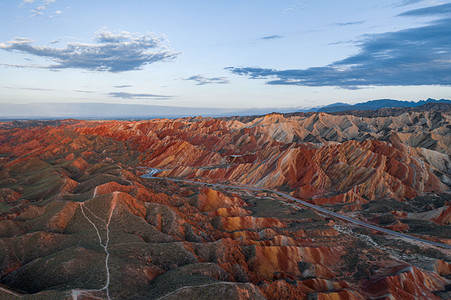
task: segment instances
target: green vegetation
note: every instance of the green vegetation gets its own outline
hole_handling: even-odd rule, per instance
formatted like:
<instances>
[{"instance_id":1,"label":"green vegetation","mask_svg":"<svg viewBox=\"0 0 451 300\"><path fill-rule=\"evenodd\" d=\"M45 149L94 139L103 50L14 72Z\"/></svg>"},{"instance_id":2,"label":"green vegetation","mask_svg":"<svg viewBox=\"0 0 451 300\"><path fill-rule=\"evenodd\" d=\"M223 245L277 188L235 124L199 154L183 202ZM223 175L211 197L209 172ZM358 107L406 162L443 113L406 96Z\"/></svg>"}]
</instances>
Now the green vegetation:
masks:
<instances>
[{"instance_id":1,"label":"green vegetation","mask_svg":"<svg viewBox=\"0 0 451 300\"><path fill-rule=\"evenodd\" d=\"M40 177L41 179L37 182L33 184L24 187L24 192L22 198L29 200L41 200L50 198L58 194L60 190L64 183L62 178L56 174L51 174L53 175Z\"/></svg>"},{"instance_id":2,"label":"green vegetation","mask_svg":"<svg viewBox=\"0 0 451 300\"><path fill-rule=\"evenodd\" d=\"M253 217L269 217L281 219L293 219L297 220L306 219L310 219L318 221L323 219L313 211L308 209L297 209L293 207L286 205L278 200L270 198L254 198L245 202L251 205L250 209L253 211Z\"/></svg>"},{"instance_id":3,"label":"green vegetation","mask_svg":"<svg viewBox=\"0 0 451 300\"><path fill-rule=\"evenodd\" d=\"M367 250L371 248L368 244L358 239L356 239L353 244L347 247L347 253L342 256L341 260L344 265L342 268L342 272L350 272L355 280L368 280L374 273L375 267L370 264L370 261L374 261L375 257L369 252L364 252L361 250Z\"/></svg>"},{"instance_id":4,"label":"green vegetation","mask_svg":"<svg viewBox=\"0 0 451 300\"><path fill-rule=\"evenodd\" d=\"M361 206L366 212L371 213L376 213L378 214L383 213L387 213L393 210L397 210L409 212L415 212L415 210L413 206L407 203L398 201L394 199L382 199L380 200L375 200L365 204Z\"/></svg>"},{"instance_id":5,"label":"green vegetation","mask_svg":"<svg viewBox=\"0 0 451 300\"><path fill-rule=\"evenodd\" d=\"M451 194L447 194L443 193L438 195L430 194L422 196L417 197L408 202L416 208L416 212L421 212L428 211L432 209L443 207L446 203L447 201L451 201Z\"/></svg>"},{"instance_id":6,"label":"green vegetation","mask_svg":"<svg viewBox=\"0 0 451 300\"><path fill-rule=\"evenodd\" d=\"M111 182L115 182L122 185L129 185L129 183L125 180L117 176L112 175L108 174L99 174L94 176L89 179L78 184L79 185L75 188L74 193L81 193L89 191L94 189L98 186L107 183Z\"/></svg>"},{"instance_id":7,"label":"green vegetation","mask_svg":"<svg viewBox=\"0 0 451 300\"><path fill-rule=\"evenodd\" d=\"M209 274L223 277L222 280L226 279L226 275L225 271L215 264L211 263L199 263L183 266L169 271L159 276L150 283L149 292L145 295L151 299L155 299L161 297L182 287L189 286L193 286L218 282L217 280L204 274Z\"/></svg>"},{"instance_id":8,"label":"green vegetation","mask_svg":"<svg viewBox=\"0 0 451 300\"><path fill-rule=\"evenodd\" d=\"M62 289L75 288L79 286L83 286L87 288L99 288L104 284L105 276L102 255L79 247L70 247L46 256L42 254L35 260L25 265L17 271L10 274L2 279L2 283L17 289L32 293L36 293L48 289L58 289L60 286ZM86 265L90 265L90 272L86 275ZM66 268L70 264L70 271ZM34 275L39 273L39 277Z\"/></svg>"},{"instance_id":9,"label":"green vegetation","mask_svg":"<svg viewBox=\"0 0 451 300\"><path fill-rule=\"evenodd\" d=\"M92 198L93 194L94 193L90 190L85 192L77 194L70 194L62 195L62 200L66 201L83 202Z\"/></svg>"},{"instance_id":10,"label":"green vegetation","mask_svg":"<svg viewBox=\"0 0 451 300\"><path fill-rule=\"evenodd\" d=\"M104 162L100 163L94 164L88 168L85 172L86 172L86 176L90 176L100 174L107 174L118 175L118 166L114 164L102 163Z\"/></svg>"},{"instance_id":11,"label":"green vegetation","mask_svg":"<svg viewBox=\"0 0 451 300\"><path fill-rule=\"evenodd\" d=\"M343 210L343 208L349 205L348 203L340 203L338 204L328 204L322 205L322 207L328 210L335 212L339 212Z\"/></svg>"},{"instance_id":12,"label":"green vegetation","mask_svg":"<svg viewBox=\"0 0 451 300\"><path fill-rule=\"evenodd\" d=\"M387 238L381 235L373 235L372 238L377 244L385 248L385 247L390 248L402 254L408 253L413 254L417 254L427 256L432 258L446 260L446 255L440 251L433 248L423 248L413 244L397 239L393 239Z\"/></svg>"},{"instance_id":13,"label":"green vegetation","mask_svg":"<svg viewBox=\"0 0 451 300\"><path fill-rule=\"evenodd\" d=\"M414 219L402 219L402 223L409 225L409 233L424 235L433 236L450 239L451 237L451 225L439 225L430 221Z\"/></svg>"},{"instance_id":14,"label":"green vegetation","mask_svg":"<svg viewBox=\"0 0 451 300\"><path fill-rule=\"evenodd\" d=\"M379 219L379 223L384 226L387 225L392 224L396 222L397 222L397 218L394 215L390 214L383 214Z\"/></svg>"}]
</instances>

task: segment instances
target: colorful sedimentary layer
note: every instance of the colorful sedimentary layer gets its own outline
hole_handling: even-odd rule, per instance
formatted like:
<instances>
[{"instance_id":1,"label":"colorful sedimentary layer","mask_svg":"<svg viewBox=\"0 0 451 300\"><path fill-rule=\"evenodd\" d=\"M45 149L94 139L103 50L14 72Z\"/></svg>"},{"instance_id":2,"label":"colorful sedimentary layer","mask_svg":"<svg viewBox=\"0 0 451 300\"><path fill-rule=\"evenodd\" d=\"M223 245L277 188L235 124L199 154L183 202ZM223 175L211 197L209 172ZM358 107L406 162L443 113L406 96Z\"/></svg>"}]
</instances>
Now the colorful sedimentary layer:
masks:
<instances>
[{"instance_id":1,"label":"colorful sedimentary layer","mask_svg":"<svg viewBox=\"0 0 451 300\"><path fill-rule=\"evenodd\" d=\"M385 273L382 278L372 280L366 288L368 292L376 296L392 297L396 299L422 298L427 299L440 299L429 291L439 288L444 284L446 284L447 280L445 280L437 274L426 271L422 271L414 267L406 265L401 265L388 269Z\"/></svg>"},{"instance_id":2,"label":"colorful sedimentary layer","mask_svg":"<svg viewBox=\"0 0 451 300\"><path fill-rule=\"evenodd\" d=\"M40 122L0 123L0 298L25 296L37 299L74 299L105 298L120 299L135 298L156 299L166 296L175 298L292 299L357 299L389 297L396 299L446 298L450 271L449 252L443 249L396 240L299 206L286 205L286 200L266 190L254 191L141 178L147 167L163 169L157 176L275 189L380 226L447 243L451 210L447 198L450 182L450 116L448 112L417 111L384 117L363 117L351 115L302 114L216 119L209 118L159 119L143 121L88 121L66 120L47 126Z\"/></svg>"}]
</instances>

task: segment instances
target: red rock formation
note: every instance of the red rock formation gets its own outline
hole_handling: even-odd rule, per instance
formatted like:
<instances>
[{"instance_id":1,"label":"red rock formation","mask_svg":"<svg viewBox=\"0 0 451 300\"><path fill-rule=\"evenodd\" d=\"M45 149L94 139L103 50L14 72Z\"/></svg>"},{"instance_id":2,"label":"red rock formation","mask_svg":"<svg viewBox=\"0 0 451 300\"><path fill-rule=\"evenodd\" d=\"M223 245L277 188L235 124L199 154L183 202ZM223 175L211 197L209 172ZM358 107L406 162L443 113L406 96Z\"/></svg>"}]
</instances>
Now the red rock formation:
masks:
<instances>
[{"instance_id":1,"label":"red rock formation","mask_svg":"<svg viewBox=\"0 0 451 300\"><path fill-rule=\"evenodd\" d=\"M298 263L302 261L310 263L314 265L314 273L309 275L326 278L334 278L334 273L325 266L332 265L338 262L340 251L329 249L331 248L310 248L287 246L256 246L256 260L254 268L255 272L266 279L273 279L276 273L288 273L297 276L301 276L301 271L299 270Z\"/></svg>"},{"instance_id":2,"label":"red rock formation","mask_svg":"<svg viewBox=\"0 0 451 300\"><path fill-rule=\"evenodd\" d=\"M232 206L230 207L223 207L209 213L209 215L213 216L232 217L241 217L250 215L252 212L250 211L237 206Z\"/></svg>"},{"instance_id":3,"label":"red rock formation","mask_svg":"<svg viewBox=\"0 0 451 300\"><path fill-rule=\"evenodd\" d=\"M406 201L419 195L449 191L449 114L409 113L391 117L367 118L352 116L334 116L323 113L293 116L274 114L261 117L222 119L203 118L161 119L134 122L122 121L69 121L60 123L59 127L45 126L0 127L0 248L0 281L33 293L76 284L74 288L99 289L105 285L106 256L111 277L110 288L112 298L142 297L157 298L166 295L149 292L175 286L175 295L203 295L217 287L241 297L266 297L270 299L302 299L308 297L323 299L358 299L391 295L396 299L431 297L448 283L444 276L450 273L450 265L438 259L421 269L400 263L390 255L391 243L376 248L372 243L355 240L373 233L348 229L347 224L300 206L296 209L279 203L282 199L270 192L241 191L215 187L202 188L194 184L142 179L143 170L136 166L158 167L166 170L157 175L281 190L299 198L360 218L367 216L358 212L365 207L375 208L370 218L378 223L379 199ZM388 208L396 218L431 220L441 225L450 224L450 205L436 208L435 204L421 212L404 212L401 205ZM404 253L441 257L437 250L425 251L413 247ZM406 230L409 226L396 220L386 227L396 230ZM106 298L105 290L84 294ZM430 239L446 242L442 236L425 236ZM109 255L104 250L107 235Z\"/></svg>"},{"instance_id":4,"label":"red rock formation","mask_svg":"<svg viewBox=\"0 0 451 300\"><path fill-rule=\"evenodd\" d=\"M220 208L225 208L233 206L237 206L239 207L244 205L244 202L238 197L228 197L218 191L207 188L202 189L198 197L198 208L202 211L206 212L208 211L212 211L216 210Z\"/></svg>"},{"instance_id":5,"label":"red rock formation","mask_svg":"<svg viewBox=\"0 0 451 300\"><path fill-rule=\"evenodd\" d=\"M50 231L55 232L64 233L64 232L66 228L69 224L79 206L79 204L78 203L70 202L61 203L61 204L58 212L54 214L50 218L47 226ZM50 206L49 209L53 209Z\"/></svg>"},{"instance_id":6,"label":"red rock formation","mask_svg":"<svg viewBox=\"0 0 451 300\"><path fill-rule=\"evenodd\" d=\"M451 264L448 263L442 260L437 260L435 263L435 268L436 272L440 275L447 275L451 274Z\"/></svg>"},{"instance_id":7,"label":"red rock formation","mask_svg":"<svg viewBox=\"0 0 451 300\"><path fill-rule=\"evenodd\" d=\"M448 205L440 209L440 214L437 216L431 219L433 221L439 224L451 224L451 205Z\"/></svg>"},{"instance_id":8,"label":"red rock formation","mask_svg":"<svg viewBox=\"0 0 451 300\"><path fill-rule=\"evenodd\" d=\"M434 290L441 290L448 281L434 273L426 271L422 271L412 266L406 265L400 265L386 270L385 274L380 274L381 278L376 278L370 281L366 289L370 293L375 296L390 295L397 299L421 298L434 299L440 299L429 291Z\"/></svg>"},{"instance_id":9,"label":"red rock formation","mask_svg":"<svg viewBox=\"0 0 451 300\"><path fill-rule=\"evenodd\" d=\"M265 281L263 285L259 287L260 289L267 299L288 299L292 300L299 299L306 299L307 295L300 291L298 287L290 284L283 280L278 280L276 281Z\"/></svg>"},{"instance_id":10,"label":"red rock formation","mask_svg":"<svg viewBox=\"0 0 451 300\"><path fill-rule=\"evenodd\" d=\"M72 193L75 188L77 187L78 183L76 181L69 178L65 178L64 184L61 190L63 192L68 193Z\"/></svg>"},{"instance_id":11,"label":"red rock formation","mask_svg":"<svg viewBox=\"0 0 451 300\"><path fill-rule=\"evenodd\" d=\"M451 205L448 204L444 206L439 208L429 210L429 211L417 213L410 213L406 214L406 217L415 219L426 220L432 221L438 224L443 225L450 224L451 222Z\"/></svg>"},{"instance_id":12,"label":"red rock formation","mask_svg":"<svg viewBox=\"0 0 451 300\"><path fill-rule=\"evenodd\" d=\"M102 195L109 194L115 192L119 192L130 193L136 188L133 186L125 186L113 181L114 182L110 182L97 186L96 189L96 195Z\"/></svg>"},{"instance_id":13,"label":"red rock formation","mask_svg":"<svg viewBox=\"0 0 451 300\"><path fill-rule=\"evenodd\" d=\"M0 203L5 202L9 202L18 200L21 196L21 194L9 188L1 188L0 191Z\"/></svg>"},{"instance_id":14,"label":"red rock formation","mask_svg":"<svg viewBox=\"0 0 451 300\"><path fill-rule=\"evenodd\" d=\"M347 290L342 290L342 291L327 293L319 293L317 294L318 300L333 300L337 299L356 300L364 298L361 294L355 291Z\"/></svg>"},{"instance_id":15,"label":"red rock formation","mask_svg":"<svg viewBox=\"0 0 451 300\"><path fill-rule=\"evenodd\" d=\"M399 231L400 232L409 230L409 226L406 224L398 221L396 223L385 226L384 227L391 230L395 231Z\"/></svg>"},{"instance_id":16,"label":"red rock formation","mask_svg":"<svg viewBox=\"0 0 451 300\"><path fill-rule=\"evenodd\" d=\"M250 216L243 217L221 217L221 225L224 230L231 231L251 229L260 229L274 227L286 227L286 224L276 219L272 218L257 218Z\"/></svg>"}]
</instances>

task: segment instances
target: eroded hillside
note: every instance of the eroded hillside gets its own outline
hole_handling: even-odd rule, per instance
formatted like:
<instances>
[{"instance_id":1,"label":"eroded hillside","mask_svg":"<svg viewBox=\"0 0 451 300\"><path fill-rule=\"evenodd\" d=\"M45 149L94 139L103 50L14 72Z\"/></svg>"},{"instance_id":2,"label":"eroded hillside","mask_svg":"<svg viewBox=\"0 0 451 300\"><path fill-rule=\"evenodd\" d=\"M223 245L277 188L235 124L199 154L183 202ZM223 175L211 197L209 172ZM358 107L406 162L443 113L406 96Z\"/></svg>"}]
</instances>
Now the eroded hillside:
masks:
<instances>
[{"instance_id":1,"label":"eroded hillside","mask_svg":"<svg viewBox=\"0 0 451 300\"><path fill-rule=\"evenodd\" d=\"M450 172L451 117L448 112L422 111L378 118L344 115L312 114L308 116L286 116L275 114L246 120L242 118L215 119L207 118L161 119L135 122L117 121L69 121L49 123L5 123L0 126L0 243L0 296L30 299L92 299L96 297L115 299L308 299L356 299L392 297L396 299L449 297L450 250L381 234L356 226L293 203L265 189L284 191L298 198L375 225L450 245L451 211L449 198ZM144 167L164 169L157 176L262 188L256 191L143 178Z\"/></svg>"}]
</instances>

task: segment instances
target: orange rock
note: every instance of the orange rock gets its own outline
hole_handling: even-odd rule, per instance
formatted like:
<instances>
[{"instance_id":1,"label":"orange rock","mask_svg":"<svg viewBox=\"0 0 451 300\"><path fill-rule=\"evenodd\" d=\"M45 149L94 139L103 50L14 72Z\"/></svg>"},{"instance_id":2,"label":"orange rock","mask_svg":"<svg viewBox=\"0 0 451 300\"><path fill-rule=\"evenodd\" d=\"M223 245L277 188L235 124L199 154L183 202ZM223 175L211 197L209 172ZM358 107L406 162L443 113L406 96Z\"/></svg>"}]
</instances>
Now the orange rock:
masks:
<instances>
[{"instance_id":1,"label":"orange rock","mask_svg":"<svg viewBox=\"0 0 451 300\"><path fill-rule=\"evenodd\" d=\"M254 241L253 244L264 246L301 246L301 243L292 238L288 236L281 235L277 235L272 238L273 239L268 240L258 241Z\"/></svg>"},{"instance_id":2,"label":"orange rock","mask_svg":"<svg viewBox=\"0 0 451 300\"><path fill-rule=\"evenodd\" d=\"M109 194L116 191L119 192L129 193L136 188L133 186L125 186L113 181L97 186L96 189L96 195L100 195Z\"/></svg>"},{"instance_id":3,"label":"orange rock","mask_svg":"<svg viewBox=\"0 0 451 300\"><path fill-rule=\"evenodd\" d=\"M397 211L393 211L390 213L394 215L394 216L403 218L407 217L407 213L405 212Z\"/></svg>"},{"instance_id":4,"label":"orange rock","mask_svg":"<svg viewBox=\"0 0 451 300\"><path fill-rule=\"evenodd\" d=\"M74 202L65 202L63 207L58 212L53 215L49 221L48 226L47 226L50 231L63 233L68 225L72 219L76 211L79 206L79 204Z\"/></svg>"},{"instance_id":5,"label":"orange rock","mask_svg":"<svg viewBox=\"0 0 451 300\"><path fill-rule=\"evenodd\" d=\"M90 167L90 164L87 162L81 157L78 157L72 161L68 166L72 167L73 168L78 171L84 171Z\"/></svg>"},{"instance_id":6,"label":"orange rock","mask_svg":"<svg viewBox=\"0 0 451 300\"><path fill-rule=\"evenodd\" d=\"M71 161L75 159L75 157L74 153L72 153L68 154L65 158L66 160Z\"/></svg>"},{"instance_id":7,"label":"orange rock","mask_svg":"<svg viewBox=\"0 0 451 300\"><path fill-rule=\"evenodd\" d=\"M368 201L364 199L354 192L354 191L351 190L347 192L346 193L328 198L316 198L312 200L313 203L317 205L331 204L344 203L356 203L360 204L367 203Z\"/></svg>"},{"instance_id":8,"label":"orange rock","mask_svg":"<svg viewBox=\"0 0 451 300\"><path fill-rule=\"evenodd\" d=\"M75 188L77 187L78 183L78 182L67 177L66 176L64 183L64 184L61 190L62 192L71 193L72 193Z\"/></svg>"},{"instance_id":9,"label":"orange rock","mask_svg":"<svg viewBox=\"0 0 451 300\"><path fill-rule=\"evenodd\" d=\"M439 224L445 225L447 224L451 224L451 205L447 205L441 210L440 214L436 217L432 218L431 220Z\"/></svg>"},{"instance_id":10,"label":"orange rock","mask_svg":"<svg viewBox=\"0 0 451 300\"><path fill-rule=\"evenodd\" d=\"M444 274L445 276L451 274L451 264L448 263L442 260L437 260L435 263L435 268L438 274L443 276Z\"/></svg>"},{"instance_id":11,"label":"orange rock","mask_svg":"<svg viewBox=\"0 0 451 300\"><path fill-rule=\"evenodd\" d=\"M347 262L340 260L352 238L333 229L334 223L325 219L320 228L313 227L320 216L299 220L267 218L254 217L244 198L251 206L263 197L275 197L271 192L238 192L240 196L187 184L142 179L133 169L134 165L167 168L160 176L165 176L277 189L318 204L346 203L345 207L351 211L360 209L362 203L388 197L400 201L429 192L437 193L450 190L445 184L449 164L449 115L437 113L411 113L383 118L362 118L348 115L308 114L287 115L275 114L259 117L227 118L216 119L208 118L157 119L134 122L124 121L79 121L64 123L60 127L34 126L4 130L0 122L0 180L8 190L0 190L0 196L18 203L7 212L0 215L5 237L1 242L10 257L4 263L3 271L11 272L22 266L20 260L34 262L42 256L36 255L52 242L56 250L62 246L60 239L73 239L70 234L47 235L33 230L63 232L67 229L91 230L89 237L96 239L96 234L77 209L79 203L54 199L84 199L92 197L90 192L96 186L95 197L85 201L84 205L95 213L102 238L107 234L102 220L112 220L111 243L131 252L114 251L119 255L127 253L128 260L111 256L113 265L126 273L126 284L132 286L137 275L146 289L153 278L174 267L171 260L162 267L155 265L166 258L164 251L147 254L165 245L140 242L139 237L146 239L141 231L127 228L134 221L141 222L148 230L178 246L183 243L184 249L195 262L210 262L227 275L219 280L246 282L258 285L268 299L283 299L313 297L320 299L352 299L390 297L401 299L418 298L434 298L433 291L443 289L448 282L443 276L450 273L450 264L437 260L429 273L406 265L380 272L381 265L399 264L388 257L386 262L367 261L372 266L377 266L377 275L365 284L342 271ZM52 191L52 201L41 201L38 206L30 205L30 200L21 199L37 176L33 174L57 174L61 179ZM432 220L439 224L449 224L451 210L447 206L421 213L392 212L395 216ZM35 249L20 249L21 240L27 240L38 245ZM117 243L122 236L139 242L128 245ZM121 183L107 182L110 175L96 179L104 170ZM398 222L389 227L395 230L407 230L406 224ZM373 248L363 251L367 254L382 254L386 250ZM77 181L87 186L77 194ZM81 217L84 225L71 224ZM421 148L430 144L435 150ZM335 275L350 281L336 280ZM116 163L113 167L101 162ZM103 262L103 252L97 254ZM244 288L243 295L251 295ZM120 233L125 227L127 235ZM127 264L136 259L139 263Z\"/></svg>"},{"instance_id":12,"label":"orange rock","mask_svg":"<svg viewBox=\"0 0 451 300\"><path fill-rule=\"evenodd\" d=\"M248 210L235 206L231 206L233 207L227 207L219 208L216 210L209 213L210 216L214 216L231 217L238 217L247 216L251 214L252 212Z\"/></svg>"},{"instance_id":13,"label":"orange rock","mask_svg":"<svg viewBox=\"0 0 451 300\"><path fill-rule=\"evenodd\" d=\"M114 192L112 197L116 197L117 201L116 205L123 206L129 211L135 215L141 217L141 218L145 218L147 214L147 209L145 205L141 202L137 200L137 199L126 193L120 192Z\"/></svg>"},{"instance_id":14,"label":"orange rock","mask_svg":"<svg viewBox=\"0 0 451 300\"><path fill-rule=\"evenodd\" d=\"M207 212L205 211L213 211L221 208L233 206L237 206L239 207L245 204L239 197L228 197L219 191L207 188L203 188L199 194L198 207L201 211Z\"/></svg>"},{"instance_id":15,"label":"orange rock","mask_svg":"<svg viewBox=\"0 0 451 300\"><path fill-rule=\"evenodd\" d=\"M342 300L340 299L347 300L357 300L364 299L363 295L355 291L347 290L342 290L342 291L327 293L318 293L317 295L317 299L320 300Z\"/></svg>"},{"instance_id":16,"label":"orange rock","mask_svg":"<svg viewBox=\"0 0 451 300\"><path fill-rule=\"evenodd\" d=\"M426 271L422 271L412 266L406 265L399 265L399 266L388 269L385 273L370 281L365 289L368 292L374 296L391 295L397 299L423 298L432 299L440 299L431 291L442 290L447 283L447 280L434 273Z\"/></svg>"},{"instance_id":17,"label":"orange rock","mask_svg":"<svg viewBox=\"0 0 451 300\"><path fill-rule=\"evenodd\" d=\"M300 277L301 273L298 267L298 263L302 261L309 263L314 264L314 268L315 276L329 278L334 277L334 273L325 266L337 263L340 256L338 252L326 247L316 248L285 246L256 246L256 258L255 271L264 278L271 280L276 272L286 272Z\"/></svg>"},{"instance_id":18,"label":"orange rock","mask_svg":"<svg viewBox=\"0 0 451 300\"><path fill-rule=\"evenodd\" d=\"M394 224L388 225L389 226L384 226L384 228L390 229L390 230L402 232L403 231L409 230L410 227L406 224L398 221Z\"/></svg>"},{"instance_id":19,"label":"orange rock","mask_svg":"<svg viewBox=\"0 0 451 300\"><path fill-rule=\"evenodd\" d=\"M135 193L132 192L132 194L134 197L140 201L146 202L151 200L155 195L147 190L147 189L138 187L140 188L137 188Z\"/></svg>"},{"instance_id":20,"label":"orange rock","mask_svg":"<svg viewBox=\"0 0 451 300\"><path fill-rule=\"evenodd\" d=\"M250 216L243 217L221 217L221 227L228 231L232 231L250 229L259 229L273 227L277 227L282 228L288 226L284 223L283 223L276 219L270 218L258 218Z\"/></svg>"},{"instance_id":21,"label":"orange rock","mask_svg":"<svg viewBox=\"0 0 451 300\"><path fill-rule=\"evenodd\" d=\"M290 284L284 280L278 280L276 281L265 281L259 288L267 299L271 299L275 300L280 299L294 300L301 299L306 299L307 295L305 294L295 285Z\"/></svg>"},{"instance_id":22,"label":"orange rock","mask_svg":"<svg viewBox=\"0 0 451 300\"><path fill-rule=\"evenodd\" d=\"M18 200L21 196L21 194L9 188L0 188L0 203L5 202L9 202Z\"/></svg>"},{"instance_id":23,"label":"orange rock","mask_svg":"<svg viewBox=\"0 0 451 300\"><path fill-rule=\"evenodd\" d=\"M312 279L307 279L300 282L300 287L304 292L309 294L313 292L330 292L332 291L344 289L349 287L348 283L344 281L335 281L324 279L319 278L316 278Z\"/></svg>"},{"instance_id":24,"label":"orange rock","mask_svg":"<svg viewBox=\"0 0 451 300\"><path fill-rule=\"evenodd\" d=\"M316 187L309 184L303 186L302 185L296 194L295 192L295 196L302 198L311 198L315 196L320 195L324 193L324 190L319 189Z\"/></svg>"}]
</instances>

